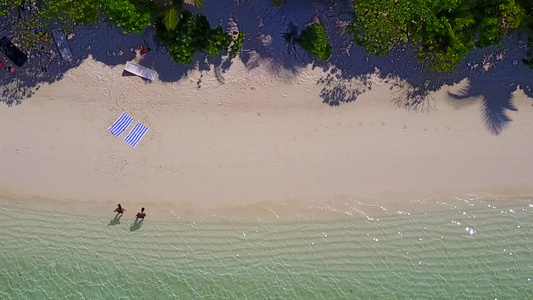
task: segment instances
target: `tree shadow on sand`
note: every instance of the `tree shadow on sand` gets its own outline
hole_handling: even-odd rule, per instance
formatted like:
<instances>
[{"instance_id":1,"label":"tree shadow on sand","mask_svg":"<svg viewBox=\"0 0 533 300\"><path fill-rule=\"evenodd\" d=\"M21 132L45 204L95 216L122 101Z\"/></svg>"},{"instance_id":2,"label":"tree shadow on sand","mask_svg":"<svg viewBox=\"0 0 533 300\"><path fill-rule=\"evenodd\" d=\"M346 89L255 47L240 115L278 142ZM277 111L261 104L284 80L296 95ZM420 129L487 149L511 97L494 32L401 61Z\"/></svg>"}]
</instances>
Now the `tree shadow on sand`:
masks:
<instances>
[{"instance_id":1,"label":"tree shadow on sand","mask_svg":"<svg viewBox=\"0 0 533 300\"><path fill-rule=\"evenodd\" d=\"M165 82L175 82L187 76L191 70L201 71L197 82L199 89L202 85L202 72L214 72L219 84L225 83L224 74L232 65L232 57L226 53L213 58L204 53L198 53L193 57L191 65L177 64L169 57L166 49L155 37L154 29L150 27L141 34L124 34L121 29L104 22L91 25L77 27L73 33L67 35L73 58L69 61L62 60L52 38L46 51L36 51L29 54L28 62L22 68L16 68L15 74L3 74L0 83L0 102L4 102L8 105L20 104L23 100L31 97L41 84L54 82L61 79L68 70L77 67L88 57L109 66L122 65L136 57L136 49L141 45L147 45L151 50L144 55L142 65L157 70L159 80ZM192 8L192 12L206 14L213 28L220 25L227 31L242 30L246 33L243 49L239 55L250 70L259 64L258 60L271 61L271 72L280 72L289 77L296 74L294 64L302 66L310 62L296 61L290 56L279 55L278 43L272 43L272 39L278 36L288 19L279 13L279 9L273 8L270 2L258 3L245 2L241 3L226 0L207 4L205 8ZM9 28L14 28L13 17L0 17L1 34L13 39L14 34ZM51 35L51 28L41 29ZM1 60L8 60L1 54Z\"/></svg>"},{"instance_id":2,"label":"tree shadow on sand","mask_svg":"<svg viewBox=\"0 0 533 300\"><path fill-rule=\"evenodd\" d=\"M450 94L452 104L458 108L465 106L474 97L483 99L482 111L488 129L495 134L499 134L510 120L506 111L516 109L512 102L512 93L519 87L532 98L532 71L520 62L525 53L525 36L516 35L505 40L504 45L507 50L501 53L494 47L473 51L454 73L437 73L428 71L414 56L412 52L400 47L393 49L388 57L371 56L352 42L353 38L346 30L352 19L352 2L347 0L336 1L326 0L287 0L279 7L272 7L270 1L243 1L224 0L206 4L205 8L193 8L192 12L205 14L213 27L220 25L228 32L237 28L246 33L242 51L237 55L249 71L265 65L272 76L284 81L292 81L308 66L322 69L326 73L316 81L323 88L320 94L324 104L336 106L357 100L360 95L371 90L377 81L389 83L396 94L393 100L393 105L416 111L434 109L434 102L429 95L444 86L466 81L470 84L457 94ZM195 55L191 64L186 65L174 63L163 46L155 38L153 28L148 28L141 34L123 34L121 29L102 22L91 26L79 27L68 41L75 59L69 62L62 61L53 45L53 55L31 56L26 66L17 69L15 75L8 74L0 78L2 101L9 105L18 104L24 99L29 98L42 83L50 83L61 79L67 70L78 67L88 57L110 66L121 65L135 58L137 47L142 44L153 49L144 56L142 64L159 72L159 80L165 82L175 82L187 77L191 70L200 71L196 86L201 89L205 72L212 72L220 85L227 81L225 73L231 66L233 61L227 54L211 58L202 52ZM300 31L317 17L326 28L333 53L327 62L315 61L298 46L290 47L283 37L292 24Z\"/></svg>"},{"instance_id":3,"label":"tree shadow on sand","mask_svg":"<svg viewBox=\"0 0 533 300\"><path fill-rule=\"evenodd\" d=\"M287 0L278 8L270 7L269 3L248 5L246 9L239 8L235 9L228 8L217 10L218 15L212 17L221 19L230 14L247 34L240 58L250 71L260 65L269 65L269 71L275 76L296 77L307 65L324 70L326 74L317 80L317 84L323 87L320 94L324 104L335 106L354 101L362 94L373 89L373 84L380 82L388 83L395 94L392 103L398 107L416 111L428 111L435 108L435 100L431 97L431 93L439 90L444 86L467 82L468 86L464 87L459 94L450 94L450 103L457 109L471 103L473 98L482 98L481 112L488 130L494 134L499 134L511 120L507 114L508 110L517 110L512 101L512 93L520 87L529 97L533 97L533 71L520 62L526 51L526 35L518 33L503 40L504 51L500 51L495 46L482 49L475 49L458 67L457 72L439 73L430 71L415 56L413 52L403 47L397 47L386 57L371 56L360 47L354 45L353 40L347 29L352 20L352 1L340 1L316 0L311 2L303 0ZM291 48L284 39L284 33L291 30L291 23L300 31L313 20L316 15L328 32L328 40L333 49L333 54L327 62L315 61L298 46ZM238 22L244 18L255 21Z\"/></svg>"},{"instance_id":4,"label":"tree shadow on sand","mask_svg":"<svg viewBox=\"0 0 533 300\"><path fill-rule=\"evenodd\" d=\"M500 51L494 46L483 49L475 49L459 66L457 71L449 73L438 73L430 71L418 60L413 53L401 47L392 50L388 57L371 56L362 49L352 43L346 29L350 22L342 19L344 8L332 6L323 18L330 40L337 42L333 45L334 52L327 66L323 68L327 74L316 83L323 86L321 94L324 103L334 106L357 100L359 95L370 90L376 82L387 82L396 92L393 102L396 106L418 111L434 109L435 104L431 94L444 86L467 82L469 84L456 94L449 93L451 104L457 109L472 103L471 99L482 98L481 110L487 129L494 134L499 134L511 120L507 114L507 110L516 111L511 94L519 88L523 90L527 96L533 97L533 71L520 62L526 52L526 35L517 33L503 41L504 50Z\"/></svg>"}]
</instances>

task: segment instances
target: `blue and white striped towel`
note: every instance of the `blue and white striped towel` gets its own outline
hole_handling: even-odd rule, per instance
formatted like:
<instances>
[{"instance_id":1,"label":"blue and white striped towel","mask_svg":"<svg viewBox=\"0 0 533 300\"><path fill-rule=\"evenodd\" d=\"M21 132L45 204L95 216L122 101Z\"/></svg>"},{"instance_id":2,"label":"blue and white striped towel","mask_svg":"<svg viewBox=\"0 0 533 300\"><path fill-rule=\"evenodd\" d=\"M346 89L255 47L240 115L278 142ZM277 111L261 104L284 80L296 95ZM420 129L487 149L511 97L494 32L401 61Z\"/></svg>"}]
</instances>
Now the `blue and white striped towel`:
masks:
<instances>
[{"instance_id":1,"label":"blue and white striped towel","mask_svg":"<svg viewBox=\"0 0 533 300\"><path fill-rule=\"evenodd\" d=\"M125 113L122 113L122 114L113 124L108 130L109 131L114 135L118 137L122 134L133 121L133 118Z\"/></svg>"},{"instance_id":2,"label":"blue and white striped towel","mask_svg":"<svg viewBox=\"0 0 533 300\"><path fill-rule=\"evenodd\" d=\"M137 123L126 137L124 140L131 146L134 147L138 144L149 128L141 123Z\"/></svg>"}]
</instances>

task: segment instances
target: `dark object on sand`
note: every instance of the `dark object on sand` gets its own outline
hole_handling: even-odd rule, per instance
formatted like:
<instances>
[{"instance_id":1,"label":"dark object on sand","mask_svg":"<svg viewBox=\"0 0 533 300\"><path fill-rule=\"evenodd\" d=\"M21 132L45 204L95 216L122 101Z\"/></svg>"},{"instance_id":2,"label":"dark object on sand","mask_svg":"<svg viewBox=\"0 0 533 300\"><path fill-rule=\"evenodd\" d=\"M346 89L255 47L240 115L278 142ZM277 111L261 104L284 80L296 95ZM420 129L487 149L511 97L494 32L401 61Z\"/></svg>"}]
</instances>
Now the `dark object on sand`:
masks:
<instances>
[{"instance_id":1,"label":"dark object on sand","mask_svg":"<svg viewBox=\"0 0 533 300\"><path fill-rule=\"evenodd\" d=\"M7 38L3 36L1 37L0 38L0 49L16 66L21 67L24 65L27 60L27 56L19 49Z\"/></svg>"},{"instance_id":2,"label":"dark object on sand","mask_svg":"<svg viewBox=\"0 0 533 300\"><path fill-rule=\"evenodd\" d=\"M72 53L64 33L63 32L60 28L59 28L52 30L53 35L59 51L63 60L68 61L72 59Z\"/></svg>"}]
</instances>

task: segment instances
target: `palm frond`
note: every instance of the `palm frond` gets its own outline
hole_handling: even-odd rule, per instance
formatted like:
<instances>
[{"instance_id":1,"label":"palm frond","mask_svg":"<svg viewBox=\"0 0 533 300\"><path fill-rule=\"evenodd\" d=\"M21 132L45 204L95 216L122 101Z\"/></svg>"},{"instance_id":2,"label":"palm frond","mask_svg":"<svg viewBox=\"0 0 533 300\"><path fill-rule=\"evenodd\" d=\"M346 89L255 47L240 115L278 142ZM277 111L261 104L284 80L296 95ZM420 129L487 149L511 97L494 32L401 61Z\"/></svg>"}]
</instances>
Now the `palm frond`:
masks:
<instances>
[{"instance_id":1,"label":"palm frond","mask_svg":"<svg viewBox=\"0 0 533 300\"><path fill-rule=\"evenodd\" d=\"M167 30L170 31L175 29L179 20L179 12L177 8L175 7L169 7L163 14L163 23Z\"/></svg>"},{"instance_id":2,"label":"palm frond","mask_svg":"<svg viewBox=\"0 0 533 300\"><path fill-rule=\"evenodd\" d=\"M201 7L203 6L203 0L183 0L183 3L190 6Z\"/></svg>"},{"instance_id":3,"label":"palm frond","mask_svg":"<svg viewBox=\"0 0 533 300\"><path fill-rule=\"evenodd\" d=\"M467 27L471 26L471 25L475 24L475 21L473 17L471 16L467 16L463 17L458 17L453 20L455 26L454 26L457 31L460 31Z\"/></svg>"}]
</instances>

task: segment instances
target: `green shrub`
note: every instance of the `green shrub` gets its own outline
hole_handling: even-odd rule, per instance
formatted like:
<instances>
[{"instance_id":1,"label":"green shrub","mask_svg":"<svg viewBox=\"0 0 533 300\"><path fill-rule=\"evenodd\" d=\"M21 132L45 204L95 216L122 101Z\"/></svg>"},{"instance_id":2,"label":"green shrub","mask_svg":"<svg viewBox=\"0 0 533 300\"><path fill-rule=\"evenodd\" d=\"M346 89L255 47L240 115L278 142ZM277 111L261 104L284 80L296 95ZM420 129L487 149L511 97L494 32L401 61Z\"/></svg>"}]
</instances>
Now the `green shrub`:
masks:
<instances>
[{"instance_id":1,"label":"green shrub","mask_svg":"<svg viewBox=\"0 0 533 300\"><path fill-rule=\"evenodd\" d=\"M215 29L211 30L209 35L207 37L205 46L204 50L212 57L214 57L223 51L228 50L229 47L232 40L231 36L223 32L222 28L220 26Z\"/></svg>"},{"instance_id":2,"label":"green shrub","mask_svg":"<svg viewBox=\"0 0 533 300\"><path fill-rule=\"evenodd\" d=\"M234 32L234 38L233 42L230 47L231 53L234 58L241 49L244 41L245 33L242 31L237 31L239 32Z\"/></svg>"},{"instance_id":3,"label":"green shrub","mask_svg":"<svg viewBox=\"0 0 533 300\"><path fill-rule=\"evenodd\" d=\"M133 3L128 0L106 0L103 7L103 11L113 23L122 28L125 33L140 33L151 24L151 12L135 6Z\"/></svg>"},{"instance_id":4,"label":"green shrub","mask_svg":"<svg viewBox=\"0 0 533 300\"><path fill-rule=\"evenodd\" d=\"M204 51L213 57L227 50L231 47L232 51L238 51L242 45L242 41L240 39L241 35L240 32L237 41L240 45L234 41L232 45L232 37L223 31L220 26L212 30L206 17L202 15L194 15L190 12L184 11L174 30L168 31L161 19L157 24L156 29L156 36L167 47L170 57L177 63L181 63L188 64L192 62L192 58L198 51ZM242 33L242 40L245 34Z\"/></svg>"},{"instance_id":5,"label":"green shrub","mask_svg":"<svg viewBox=\"0 0 533 300\"><path fill-rule=\"evenodd\" d=\"M153 1L141 0L86 0L82 1L66 0L50 0L44 2L43 8L40 13L40 17L59 23L65 27L75 27L79 25L88 25L99 22L98 13L103 12L110 20L114 24L122 28L125 33L141 33L146 27L151 25L151 18L157 11L157 7Z\"/></svg>"},{"instance_id":6,"label":"green shrub","mask_svg":"<svg viewBox=\"0 0 533 300\"><path fill-rule=\"evenodd\" d=\"M98 22L98 12L102 5L102 0L89 0L72 2L72 0L51 0L46 2L45 3L44 8L41 12L41 17L50 20L54 20L69 26L88 25Z\"/></svg>"},{"instance_id":7,"label":"green shrub","mask_svg":"<svg viewBox=\"0 0 533 300\"><path fill-rule=\"evenodd\" d=\"M13 27L14 36L13 41L22 49L28 51L34 51L39 47L50 46L52 40L47 32L41 29L42 23L38 16L32 15L31 17L23 19L21 18L14 18L18 21L17 26Z\"/></svg>"},{"instance_id":8,"label":"green shrub","mask_svg":"<svg viewBox=\"0 0 533 300\"><path fill-rule=\"evenodd\" d=\"M483 0L479 1L465 0L411 0L407 1L387 0L355 0L353 23L349 27L349 32L354 35L355 43L363 47L372 55L388 55L390 50L399 44L418 50L418 56L427 66L431 70L440 72L456 70L458 66L475 47L482 48L491 45L496 45L501 48L501 41L504 36L523 25L527 17L526 11L513 0ZM518 0L526 3L532 0Z\"/></svg>"},{"instance_id":9,"label":"green shrub","mask_svg":"<svg viewBox=\"0 0 533 300\"><path fill-rule=\"evenodd\" d=\"M173 6L168 8L163 12L162 17L162 22L165 26L167 30L168 31L173 30L175 29L180 18L181 11L182 10L178 7Z\"/></svg>"},{"instance_id":10,"label":"green shrub","mask_svg":"<svg viewBox=\"0 0 533 300\"><path fill-rule=\"evenodd\" d=\"M6 15L14 8L18 6L22 5L22 0L0 0L0 16L2 16Z\"/></svg>"},{"instance_id":11,"label":"green shrub","mask_svg":"<svg viewBox=\"0 0 533 300\"><path fill-rule=\"evenodd\" d=\"M181 18L173 30L168 31L161 21L157 23L156 32L156 37L166 45L170 56L176 63L191 63L191 60L195 53L201 49L201 39L207 37L205 36L209 33L201 28L206 26L201 24L205 20L206 23L208 19L196 17L191 12L184 12ZM208 23L206 28L210 29Z\"/></svg>"},{"instance_id":12,"label":"green shrub","mask_svg":"<svg viewBox=\"0 0 533 300\"><path fill-rule=\"evenodd\" d=\"M314 23L302 31L298 39L300 45L305 51L314 56L319 60L327 60L331 56L332 52L332 48L327 42L327 37L325 29L323 25Z\"/></svg>"}]
</instances>

